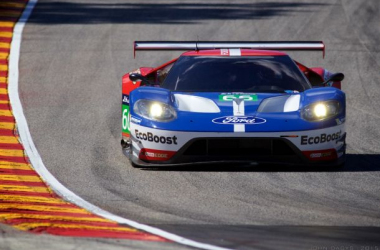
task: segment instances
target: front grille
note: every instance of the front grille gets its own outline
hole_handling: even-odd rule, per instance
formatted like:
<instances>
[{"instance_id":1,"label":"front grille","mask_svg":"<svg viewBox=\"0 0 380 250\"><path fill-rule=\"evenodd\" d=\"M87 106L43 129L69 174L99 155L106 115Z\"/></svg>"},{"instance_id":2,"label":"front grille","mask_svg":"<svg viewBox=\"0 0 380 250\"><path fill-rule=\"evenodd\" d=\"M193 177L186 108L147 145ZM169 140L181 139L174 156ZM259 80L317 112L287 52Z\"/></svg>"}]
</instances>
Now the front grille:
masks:
<instances>
[{"instance_id":1,"label":"front grille","mask_svg":"<svg viewBox=\"0 0 380 250\"><path fill-rule=\"evenodd\" d=\"M234 157L238 156L251 157L255 158L257 157L280 156L295 156L296 154L294 150L283 139L263 138L211 138L209 139L198 139L192 142L183 153L183 155L190 156L212 156L224 158Z\"/></svg>"}]
</instances>

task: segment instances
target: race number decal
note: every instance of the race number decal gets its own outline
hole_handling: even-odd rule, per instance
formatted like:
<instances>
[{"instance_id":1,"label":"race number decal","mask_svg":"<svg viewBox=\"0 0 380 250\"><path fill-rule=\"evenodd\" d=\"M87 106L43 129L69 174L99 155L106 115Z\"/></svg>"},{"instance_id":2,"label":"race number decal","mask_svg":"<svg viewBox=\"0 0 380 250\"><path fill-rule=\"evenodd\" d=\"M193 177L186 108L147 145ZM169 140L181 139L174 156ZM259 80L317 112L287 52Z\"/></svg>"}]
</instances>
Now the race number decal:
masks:
<instances>
[{"instance_id":1,"label":"race number decal","mask_svg":"<svg viewBox=\"0 0 380 250\"><path fill-rule=\"evenodd\" d=\"M235 99L241 99L245 101L256 101L258 100L257 95L241 94L221 94L223 95L219 95L219 101L233 101Z\"/></svg>"},{"instance_id":2,"label":"race number decal","mask_svg":"<svg viewBox=\"0 0 380 250\"><path fill-rule=\"evenodd\" d=\"M130 118L129 105L122 105L122 132L130 134Z\"/></svg>"}]
</instances>

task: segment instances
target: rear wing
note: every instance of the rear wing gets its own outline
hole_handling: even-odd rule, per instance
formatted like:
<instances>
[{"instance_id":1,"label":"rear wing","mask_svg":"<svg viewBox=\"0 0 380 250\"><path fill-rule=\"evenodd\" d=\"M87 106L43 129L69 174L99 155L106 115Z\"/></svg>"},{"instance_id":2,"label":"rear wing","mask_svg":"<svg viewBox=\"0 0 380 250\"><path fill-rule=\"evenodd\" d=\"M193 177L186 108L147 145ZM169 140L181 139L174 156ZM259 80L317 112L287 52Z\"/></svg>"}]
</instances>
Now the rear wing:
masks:
<instances>
[{"instance_id":1,"label":"rear wing","mask_svg":"<svg viewBox=\"0 0 380 250\"><path fill-rule=\"evenodd\" d=\"M202 41L140 41L134 41L134 57L137 50L177 50L181 51L196 50L228 49L244 49L267 50L275 50L298 51L323 51L323 58L325 55L325 44L321 41L283 41L273 42L265 41L261 42L235 41L216 41L214 42Z\"/></svg>"}]
</instances>

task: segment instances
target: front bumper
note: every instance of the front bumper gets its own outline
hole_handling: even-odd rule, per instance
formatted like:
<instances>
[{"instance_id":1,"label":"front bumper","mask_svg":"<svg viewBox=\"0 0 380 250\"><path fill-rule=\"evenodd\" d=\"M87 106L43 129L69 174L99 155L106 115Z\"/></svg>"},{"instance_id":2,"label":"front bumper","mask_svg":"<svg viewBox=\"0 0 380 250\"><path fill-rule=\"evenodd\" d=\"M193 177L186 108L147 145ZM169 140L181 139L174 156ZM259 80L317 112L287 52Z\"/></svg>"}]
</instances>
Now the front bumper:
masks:
<instances>
[{"instance_id":1,"label":"front bumper","mask_svg":"<svg viewBox=\"0 0 380 250\"><path fill-rule=\"evenodd\" d=\"M345 128L344 124L324 129L304 131L273 132L267 133L246 133L242 132L226 133L205 132L201 133L197 132L167 131L145 127L135 124L131 124L131 139L130 158L133 163L140 166L149 167L172 166L202 164L240 163L245 164L257 164L261 163L295 165L334 166L344 163L345 157Z\"/></svg>"}]
</instances>

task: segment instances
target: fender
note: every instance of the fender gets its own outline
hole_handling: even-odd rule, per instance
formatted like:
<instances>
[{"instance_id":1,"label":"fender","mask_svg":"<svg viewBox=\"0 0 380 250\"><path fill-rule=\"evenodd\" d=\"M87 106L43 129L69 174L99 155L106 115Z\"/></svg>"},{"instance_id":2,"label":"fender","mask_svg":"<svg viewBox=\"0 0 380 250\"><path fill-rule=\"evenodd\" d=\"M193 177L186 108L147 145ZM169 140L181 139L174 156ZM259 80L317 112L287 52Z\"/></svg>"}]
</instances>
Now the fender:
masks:
<instances>
[{"instance_id":1,"label":"fender","mask_svg":"<svg viewBox=\"0 0 380 250\"><path fill-rule=\"evenodd\" d=\"M296 61L294 61L301 71L302 71L313 87L327 87L322 85L322 83L330 77L330 76L335 73L330 72L324 68L318 67L309 68L302 64ZM332 82L328 84L328 87L332 87L336 88L341 89L341 83L340 81L338 82Z\"/></svg>"}]
</instances>

